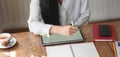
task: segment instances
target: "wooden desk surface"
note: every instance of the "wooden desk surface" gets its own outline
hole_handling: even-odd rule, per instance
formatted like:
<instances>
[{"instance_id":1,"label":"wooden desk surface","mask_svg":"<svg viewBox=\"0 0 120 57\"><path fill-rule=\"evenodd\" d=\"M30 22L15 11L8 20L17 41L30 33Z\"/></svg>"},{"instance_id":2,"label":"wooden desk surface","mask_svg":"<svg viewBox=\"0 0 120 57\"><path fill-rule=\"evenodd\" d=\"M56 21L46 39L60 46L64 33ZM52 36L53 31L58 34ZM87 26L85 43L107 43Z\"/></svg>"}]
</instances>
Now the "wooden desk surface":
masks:
<instances>
[{"instance_id":1,"label":"wooden desk surface","mask_svg":"<svg viewBox=\"0 0 120 57\"><path fill-rule=\"evenodd\" d=\"M17 42L17 43L14 47L7 49L0 49L0 57L42 57L42 55L46 55L45 47L40 46L40 40L39 36L34 36L33 33L27 32L22 32L18 33L13 33L12 36L16 38ZM94 42L100 56L101 57L115 57L114 54L113 49L112 42ZM89 24L89 25L81 27L82 32L86 39L86 42L90 42L93 41L92 28L92 24ZM115 26L117 38L117 40L120 40L120 21L116 21L112 22L107 22L107 24L111 24L111 23Z\"/></svg>"}]
</instances>

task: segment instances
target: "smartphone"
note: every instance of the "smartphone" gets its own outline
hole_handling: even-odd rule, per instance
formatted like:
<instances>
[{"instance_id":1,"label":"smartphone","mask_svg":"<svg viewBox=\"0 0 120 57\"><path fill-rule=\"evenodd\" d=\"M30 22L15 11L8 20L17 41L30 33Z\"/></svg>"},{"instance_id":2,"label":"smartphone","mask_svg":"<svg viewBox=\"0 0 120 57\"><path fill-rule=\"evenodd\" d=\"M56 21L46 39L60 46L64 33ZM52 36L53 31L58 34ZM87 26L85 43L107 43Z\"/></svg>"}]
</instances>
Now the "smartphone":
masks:
<instances>
[{"instance_id":1,"label":"smartphone","mask_svg":"<svg viewBox=\"0 0 120 57\"><path fill-rule=\"evenodd\" d=\"M102 37L109 37L113 34L111 34L111 30L110 25L99 25L99 36Z\"/></svg>"}]
</instances>

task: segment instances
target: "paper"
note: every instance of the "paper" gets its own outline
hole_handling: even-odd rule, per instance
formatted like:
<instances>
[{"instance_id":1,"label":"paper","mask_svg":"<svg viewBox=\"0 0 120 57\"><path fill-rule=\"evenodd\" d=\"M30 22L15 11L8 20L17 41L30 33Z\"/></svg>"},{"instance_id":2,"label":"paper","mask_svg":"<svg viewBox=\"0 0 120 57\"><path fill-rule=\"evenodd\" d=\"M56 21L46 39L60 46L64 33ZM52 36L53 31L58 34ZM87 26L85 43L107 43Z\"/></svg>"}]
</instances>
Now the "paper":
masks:
<instances>
[{"instance_id":1,"label":"paper","mask_svg":"<svg viewBox=\"0 0 120 57\"><path fill-rule=\"evenodd\" d=\"M74 53L75 55L75 57L99 57L99 55L93 43L92 42L90 43L85 43L77 44L73 44L71 45Z\"/></svg>"},{"instance_id":2,"label":"paper","mask_svg":"<svg viewBox=\"0 0 120 57\"><path fill-rule=\"evenodd\" d=\"M93 42L89 42L91 43L84 43L74 44L62 45L54 46L46 47L47 51L47 53L48 57L100 57L95 47Z\"/></svg>"},{"instance_id":3,"label":"paper","mask_svg":"<svg viewBox=\"0 0 120 57\"><path fill-rule=\"evenodd\" d=\"M71 50L69 45L58 45L60 46L56 46L46 47L48 57L73 57Z\"/></svg>"}]
</instances>

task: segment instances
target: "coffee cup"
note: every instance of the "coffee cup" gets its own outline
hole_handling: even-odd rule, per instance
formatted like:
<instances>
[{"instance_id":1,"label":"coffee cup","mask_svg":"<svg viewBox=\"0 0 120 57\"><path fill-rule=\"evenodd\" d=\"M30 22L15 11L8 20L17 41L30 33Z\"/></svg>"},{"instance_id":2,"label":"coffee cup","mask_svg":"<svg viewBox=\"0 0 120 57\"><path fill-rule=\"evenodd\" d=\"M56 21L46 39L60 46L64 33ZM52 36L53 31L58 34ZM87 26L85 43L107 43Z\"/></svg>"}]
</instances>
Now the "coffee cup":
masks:
<instances>
[{"instance_id":1,"label":"coffee cup","mask_svg":"<svg viewBox=\"0 0 120 57\"><path fill-rule=\"evenodd\" d=\"M10 37L11 39L11 34L9 33L1 33L0 36L0 44L3 46L7 46L9 43Z\"/></svg>"}]
</instances>

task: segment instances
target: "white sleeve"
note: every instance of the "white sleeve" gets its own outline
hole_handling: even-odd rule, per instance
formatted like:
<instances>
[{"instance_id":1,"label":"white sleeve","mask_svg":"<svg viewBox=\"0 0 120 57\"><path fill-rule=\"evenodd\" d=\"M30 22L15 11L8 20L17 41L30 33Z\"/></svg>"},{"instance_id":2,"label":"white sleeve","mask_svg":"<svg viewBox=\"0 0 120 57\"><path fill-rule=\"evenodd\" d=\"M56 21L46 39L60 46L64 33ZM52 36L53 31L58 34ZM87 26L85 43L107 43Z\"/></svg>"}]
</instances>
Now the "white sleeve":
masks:
<instances>
[{"instance_id":1,"label":"white sleeve","mask_svg":"<svg viewBox=\"0 0 120 57\"><path fill-rule=\"evenodd\" d=\"M81 4L82 2L81 6L80 17L79 16L78 20L75 21L76 26L77 25L81 25L79 26L84 25L86 25L88 23L90 15L89 3L88 0L81 0Z\"/></svg>"},{"instance_id":2,"label":"white sleeve","mask_svg":"<svg viewBox=\"0 0 120 57\"><path fill-rule=\"evenodd\" d=\"M39 7L40 3L39 0L31 0L30 6L30 10L28 22L28 26L31 33L32 32L36 35L45 35L49 36L49 30L52 25L46 24L45 25L41 17L41 15L40 11L41 13L40 6Z\"/></svg>"}]
</instances>

